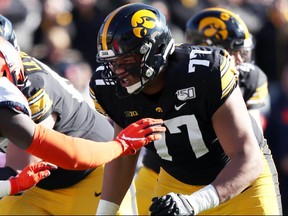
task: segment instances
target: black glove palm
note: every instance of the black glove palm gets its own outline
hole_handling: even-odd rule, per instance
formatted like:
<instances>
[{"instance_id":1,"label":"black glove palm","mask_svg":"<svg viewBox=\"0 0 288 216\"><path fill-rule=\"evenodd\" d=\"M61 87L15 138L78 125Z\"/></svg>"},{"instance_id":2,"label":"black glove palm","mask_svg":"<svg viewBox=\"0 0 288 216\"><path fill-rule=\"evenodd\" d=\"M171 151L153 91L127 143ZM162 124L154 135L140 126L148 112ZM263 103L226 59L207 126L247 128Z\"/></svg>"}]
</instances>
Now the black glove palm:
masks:
<instances>
[{"instance_id":1,"label":"black glove palm","mask_svg":"<svg viewBox=\"0 0 288 216\"><path fill-rule=\"evenodd\" d=\"M188 201L183 195L174 193L170 193L166 195L161 197L155 197L152 199L152 203L149 209L151 213L151 216L156 216L167 215L171 216L186 215L190 215L194 216L194 212L193 208Z\"/></svg>"}]
</instances>

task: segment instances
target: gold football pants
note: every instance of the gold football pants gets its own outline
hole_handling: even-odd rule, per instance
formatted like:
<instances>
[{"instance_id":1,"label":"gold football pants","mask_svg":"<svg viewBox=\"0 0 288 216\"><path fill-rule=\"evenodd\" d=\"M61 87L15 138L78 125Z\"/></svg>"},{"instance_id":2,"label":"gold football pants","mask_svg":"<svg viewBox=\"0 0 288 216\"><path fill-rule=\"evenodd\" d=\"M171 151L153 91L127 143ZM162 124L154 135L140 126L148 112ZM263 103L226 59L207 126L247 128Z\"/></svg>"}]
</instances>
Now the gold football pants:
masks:
<instances>
[{"instance_id":1,"label":"gold football pants","mask_svg":"<svg viewBox=\"0 0 288 216\"><path fill-rule=\"evenodd\" d=\"M277 172L274 165L269 149L265 148L264 152L265 158L263 155L264 167L262 174L246 189L236 197L221 204L217 207L200 213L199 215L282 215L282 210L279 189ZM152 197L157 197L165 195L172 191L176 193L186 194L190 194L205 186L194 186L183 183L174 178L162 169L161 170L157 180L157 174L149 169L142 167L139 172L135 182L137 191L138 210L140 215L149 215L149 207L151 204ZM153 194L151 190L154 190Z\"/></svg>"},{"instance_id":2,"label":"gold football pants","mask_svg":"<svg viewBox=\"0 0 288 216\"><path fill-rule=\"evenodd\" d=\"M139 170L135 178L136 196L138 211L139 215L147 215L147 210L150 207L152 198L154 197L153 191L155 186L157 182L158 173L144 166L142 166Z\"/></svg>"},{"instance_id":3,"label":"gold football pants","mask_svg":"<svg viewBox=\"0 0 288 216\"><path fill-rule=\"evenodd\" d=\"M0 200L0 215L95 215L101 193L104 170L104 166L100 166L78 183L70 187L64 189L46 190L36 187L34 187L26 191L22 195L16 196L9 196L5 197ZM133 211L131 205L131 198L130 191L128 191L122 203L119 214L124 215L133 215Z\"/></svg>"}]
</instances>

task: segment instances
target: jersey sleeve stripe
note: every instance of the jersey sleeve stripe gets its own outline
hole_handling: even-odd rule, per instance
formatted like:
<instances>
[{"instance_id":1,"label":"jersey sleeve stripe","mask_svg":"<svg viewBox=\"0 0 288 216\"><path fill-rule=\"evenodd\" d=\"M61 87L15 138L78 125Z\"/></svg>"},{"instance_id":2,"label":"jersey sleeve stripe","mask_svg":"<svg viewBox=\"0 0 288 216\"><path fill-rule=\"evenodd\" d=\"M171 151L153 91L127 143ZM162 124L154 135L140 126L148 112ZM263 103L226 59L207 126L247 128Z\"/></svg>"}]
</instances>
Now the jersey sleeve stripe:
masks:
<instances>
[{"instance_id":1,"label":"jersey sleeve stripe","mask_svg":"<svg viewBox=\"0 0 288 216\"><path fill-rule=\"evenodd\" d=\"M267 82L257 88L255 92L252 97L252 99L259 99L267 97L268 93L268 84Z\"/></svg>"},{"instance_id":2,"label":"jersey sleeve stripe","mask_svg":"<svg viewBox=\"0 0 288 216\"><path fill-rule=\"evenodd\" d=\"M35 122L36 121L38 120L48 112L52 106L53 102L50 98L48 94L47 95L44 89L40 89L38 92L29 98L28 99L29 105L32 112L32 118Z\"/></svg>"},{"instance_id":3,"label":"jersey sleeve stripe","mask_svg":"<svg viewBox=\"0 0 288 216\"><path fill-rule=\"evenodd\" d=\"M265 104L266 98L268 95L268 83L266 82L261 86L257 88L253 95L246 103L248 108L255 107L263 107Z\"/></svg>"},{"instance_id":4,"label":"jersey sleeve stripe","mask_svg":"<svg viewBox=\"0 0 288 216\"><path fill-rule=\"evenodd\" d=\"M89 94L93 101L96 99L95 96L95 94L92 88L90 86L89 88Z\"/></svg>"},{"instance_id":5,"label":"jersey sleeve stripe","mask_svg":"<svg viewBox=\"0 0 288 216\"><path fill-rule=\"evenodd\" d=\"M107 116L107 114L100 104L99 104L97 100L94 92L92 88L89 88L89 94L93 101L95 109L100 113L106 116Z\"/></svg>"},{"instance_id":6,"label":"jersey sleeve stripe","mask_svg":"<svg viewBox=\"0 0 288 216\"><path fill-rule=\"evenodd\" d=\"M33 96L32 96L27 99L30 107L31 104L33 104L39 100L43 97L45 90L43 89L38 90Z\"/></svg>"},{"instance_id":7,"label":"jersey sleeve stripe","mask_svg":"<svg viewBox=\"0 0 288 216\"><path fill-rule=\"evenodd\" d=\"M222 96L221 98L225 97L234 87L237 83L237 74L236 70L232 67L230 60L229 60L226 55L223 59L223 61L220 67L221 73L221 78L222 92Z\"/></svg>"}]
</instances>

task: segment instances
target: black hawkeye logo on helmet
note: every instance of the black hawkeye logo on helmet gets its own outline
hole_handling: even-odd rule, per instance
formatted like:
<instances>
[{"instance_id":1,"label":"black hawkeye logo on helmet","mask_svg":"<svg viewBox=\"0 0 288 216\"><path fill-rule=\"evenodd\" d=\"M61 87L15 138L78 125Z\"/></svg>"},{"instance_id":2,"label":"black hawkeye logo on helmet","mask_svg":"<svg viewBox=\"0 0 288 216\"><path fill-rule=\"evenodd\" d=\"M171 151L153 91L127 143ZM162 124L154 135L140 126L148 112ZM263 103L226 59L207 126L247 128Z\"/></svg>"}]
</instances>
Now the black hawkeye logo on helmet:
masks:
<instances>
[{"instance_id":1,"label":"black hawkeye logo on helmet","mask_svg":"<svg viewBox=\"0 0 288 216\"><path fill-rule=\"evenodd\" d=\"M226 40L228 37L229 32L228 31L225 22L226 21L230 19L230 15L226 13L221 13L219 18L213 17L207 17L200 21L199 26L199 31L203 32L204 35L209 38L213 38L213 37L217 40Z\"/></svg>"},{"instance_id":2,"label":"black hawkeye logo on helmet","mask_svg":"<svg viewBox=\"0 0 288 216\"><path fill-rule=\"evenodd\" d=\"M151 34L155 32L149 32L154 29L155 29L156 26L158 21L157 16L152 12L148 10L143 9L136 12L133 16L131 20L131 24L133 28L133 32L136 37L141 38L142 38L148 34L153 35Z\"/></svg>"}]
</instances>

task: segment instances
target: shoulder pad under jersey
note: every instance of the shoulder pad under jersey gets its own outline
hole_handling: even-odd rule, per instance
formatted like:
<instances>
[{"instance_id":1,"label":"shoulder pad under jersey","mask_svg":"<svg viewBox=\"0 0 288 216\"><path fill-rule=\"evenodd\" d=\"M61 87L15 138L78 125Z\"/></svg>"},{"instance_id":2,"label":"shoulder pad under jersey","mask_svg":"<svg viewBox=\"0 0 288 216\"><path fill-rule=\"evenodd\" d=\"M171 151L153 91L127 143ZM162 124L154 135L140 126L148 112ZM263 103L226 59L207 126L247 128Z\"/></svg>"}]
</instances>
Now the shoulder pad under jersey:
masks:
<instances>
[{"instance_id":1,"label":"shoulder pad under jersey","mask_svg":"<svg viewBox=\"0 0 288 216\"><path fill-rule=\"evenodd\" d=\"M31 112L26 98L18 88L13 84L5 77L1 77L0 80L0 107L7 107L19 113L23 113L28 115L31 116Z\"/></svg>"}]
</instances>

